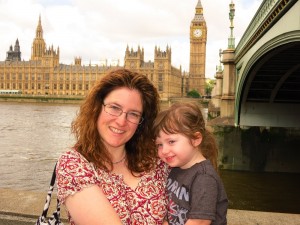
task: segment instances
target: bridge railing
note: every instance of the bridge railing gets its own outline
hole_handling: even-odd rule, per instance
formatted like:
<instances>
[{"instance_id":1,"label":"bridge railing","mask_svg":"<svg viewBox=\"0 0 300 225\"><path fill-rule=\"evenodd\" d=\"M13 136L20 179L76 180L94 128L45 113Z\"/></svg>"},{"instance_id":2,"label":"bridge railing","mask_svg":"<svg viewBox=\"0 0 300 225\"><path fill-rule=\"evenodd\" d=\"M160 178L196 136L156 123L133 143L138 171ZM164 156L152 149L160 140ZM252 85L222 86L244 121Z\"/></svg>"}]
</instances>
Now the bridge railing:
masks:
<instances>
[{"instance_id":1,"label":"bridge railing","mask_svg":"<svg viewBox=\"0 0 300 225\"><path fill-rule=\"evenodd\" d=\"M280 0L264 0L257 11L243 35L236 48L236 53L238 54L244 47L256 31L267 16L271 11L272 9Z\"/></svg>"}]
</instances>

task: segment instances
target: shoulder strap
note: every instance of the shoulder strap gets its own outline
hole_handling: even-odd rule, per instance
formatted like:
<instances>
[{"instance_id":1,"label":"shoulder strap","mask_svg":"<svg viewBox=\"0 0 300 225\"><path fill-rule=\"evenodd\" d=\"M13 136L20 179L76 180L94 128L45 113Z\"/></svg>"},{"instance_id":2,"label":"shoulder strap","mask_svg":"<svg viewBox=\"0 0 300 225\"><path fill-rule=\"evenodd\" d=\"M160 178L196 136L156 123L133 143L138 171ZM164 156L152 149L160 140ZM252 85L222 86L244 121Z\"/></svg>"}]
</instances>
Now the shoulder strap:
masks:
<instances>
[{"instance_id":1,"label":"shoulder strap","mask_svg":"<svg viewBox=\"0 0 300 225\"><path fill-rule=\"evenodd\" d=\"M49 189L47 195L46 200L42 214L42 215L45 219L47 217L47 213L50 205L52 193L53 193L54 186L56 178L56 167L57 163L56 161L54 168L54 169L50 183ZM57 210L59 214L60 209L60 205L58 199L57 200Z\"/></svg>"}]
</instances>

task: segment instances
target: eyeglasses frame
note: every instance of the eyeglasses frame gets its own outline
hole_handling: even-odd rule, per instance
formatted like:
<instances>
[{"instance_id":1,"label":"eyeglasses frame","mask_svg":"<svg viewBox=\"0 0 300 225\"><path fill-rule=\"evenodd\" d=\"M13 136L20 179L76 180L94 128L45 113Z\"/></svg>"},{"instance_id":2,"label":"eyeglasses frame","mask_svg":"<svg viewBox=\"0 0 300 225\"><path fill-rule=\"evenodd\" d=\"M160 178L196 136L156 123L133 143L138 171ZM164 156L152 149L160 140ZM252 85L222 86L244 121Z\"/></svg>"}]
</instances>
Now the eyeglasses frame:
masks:
<instances>
[{"instance_id":1,"label":"eyeglasses frame","mask_svg":"<svg viewBox=\"0 0 300 225\"><path fill-rule=\"evenodd\" d=\"M108 104L102 103L103 107L104 107L104 111L108 114L112 116L118 117L122 115L124 113L126 114L126 117L125 117L128 122L138 125L142 123L144 120L144 119L141 115L140 117L140 121L139 123L135 123L127 119L128 113L129 112L125 112L122 110L124 109L120 108L121 111L119 116L111 114L105 110L105 107L109 105L114 105L112 104Z\"/></svg>"}]
</instances>

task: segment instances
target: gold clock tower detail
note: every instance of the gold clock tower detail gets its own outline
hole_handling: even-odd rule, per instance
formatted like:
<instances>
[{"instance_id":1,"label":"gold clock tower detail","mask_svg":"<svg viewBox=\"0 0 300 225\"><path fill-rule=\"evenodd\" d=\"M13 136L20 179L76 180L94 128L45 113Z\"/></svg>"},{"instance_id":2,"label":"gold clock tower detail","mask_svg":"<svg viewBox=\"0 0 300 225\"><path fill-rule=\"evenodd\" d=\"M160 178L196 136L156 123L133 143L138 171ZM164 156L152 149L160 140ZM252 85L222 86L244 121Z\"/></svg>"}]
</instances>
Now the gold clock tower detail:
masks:
<instances>
[{"instance_id":1,"label":"gold clock tower detail","mask_svg":"<svg viewBox=\"0 0 300 225\"><path fill-rule=\"evenodd\" d=\"M205 73L206 51L207 33L207 29L205 20L203 16L203 8L200 0L198 2L195 8L195 15L190 25L190 56L189 79L189 91L195 90L201 94L201 95L205 95Z\"/></svg>"}]
</instances>

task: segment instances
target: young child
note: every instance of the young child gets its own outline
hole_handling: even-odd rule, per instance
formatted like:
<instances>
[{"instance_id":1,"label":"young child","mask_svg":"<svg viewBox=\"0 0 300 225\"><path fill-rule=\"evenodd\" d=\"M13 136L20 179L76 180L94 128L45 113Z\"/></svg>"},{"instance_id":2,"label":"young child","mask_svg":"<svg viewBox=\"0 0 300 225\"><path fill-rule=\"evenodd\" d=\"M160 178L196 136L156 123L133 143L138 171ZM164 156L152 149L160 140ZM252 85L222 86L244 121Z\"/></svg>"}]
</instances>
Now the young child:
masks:
<instances>
[{"instance_id":1,"label":"young child","mask_svg":"<svg viewBox=\"0 0 300 225\"><path fill-rule=\"evenodd\" d=\"M224 225L228 223L226 218L228 203L227 195L222 182L217 172L217 156L218 152L215 140L211 133L206 130L204 120L200 109L196 104L190 103L175 103L170 108L159 113L154 123L154 132L156 139L156 144L158 151L158 156L172 168L167 181L167 189L169 200L167 220L169 225L198 224Z\"/></svg>"}]
</instances>

